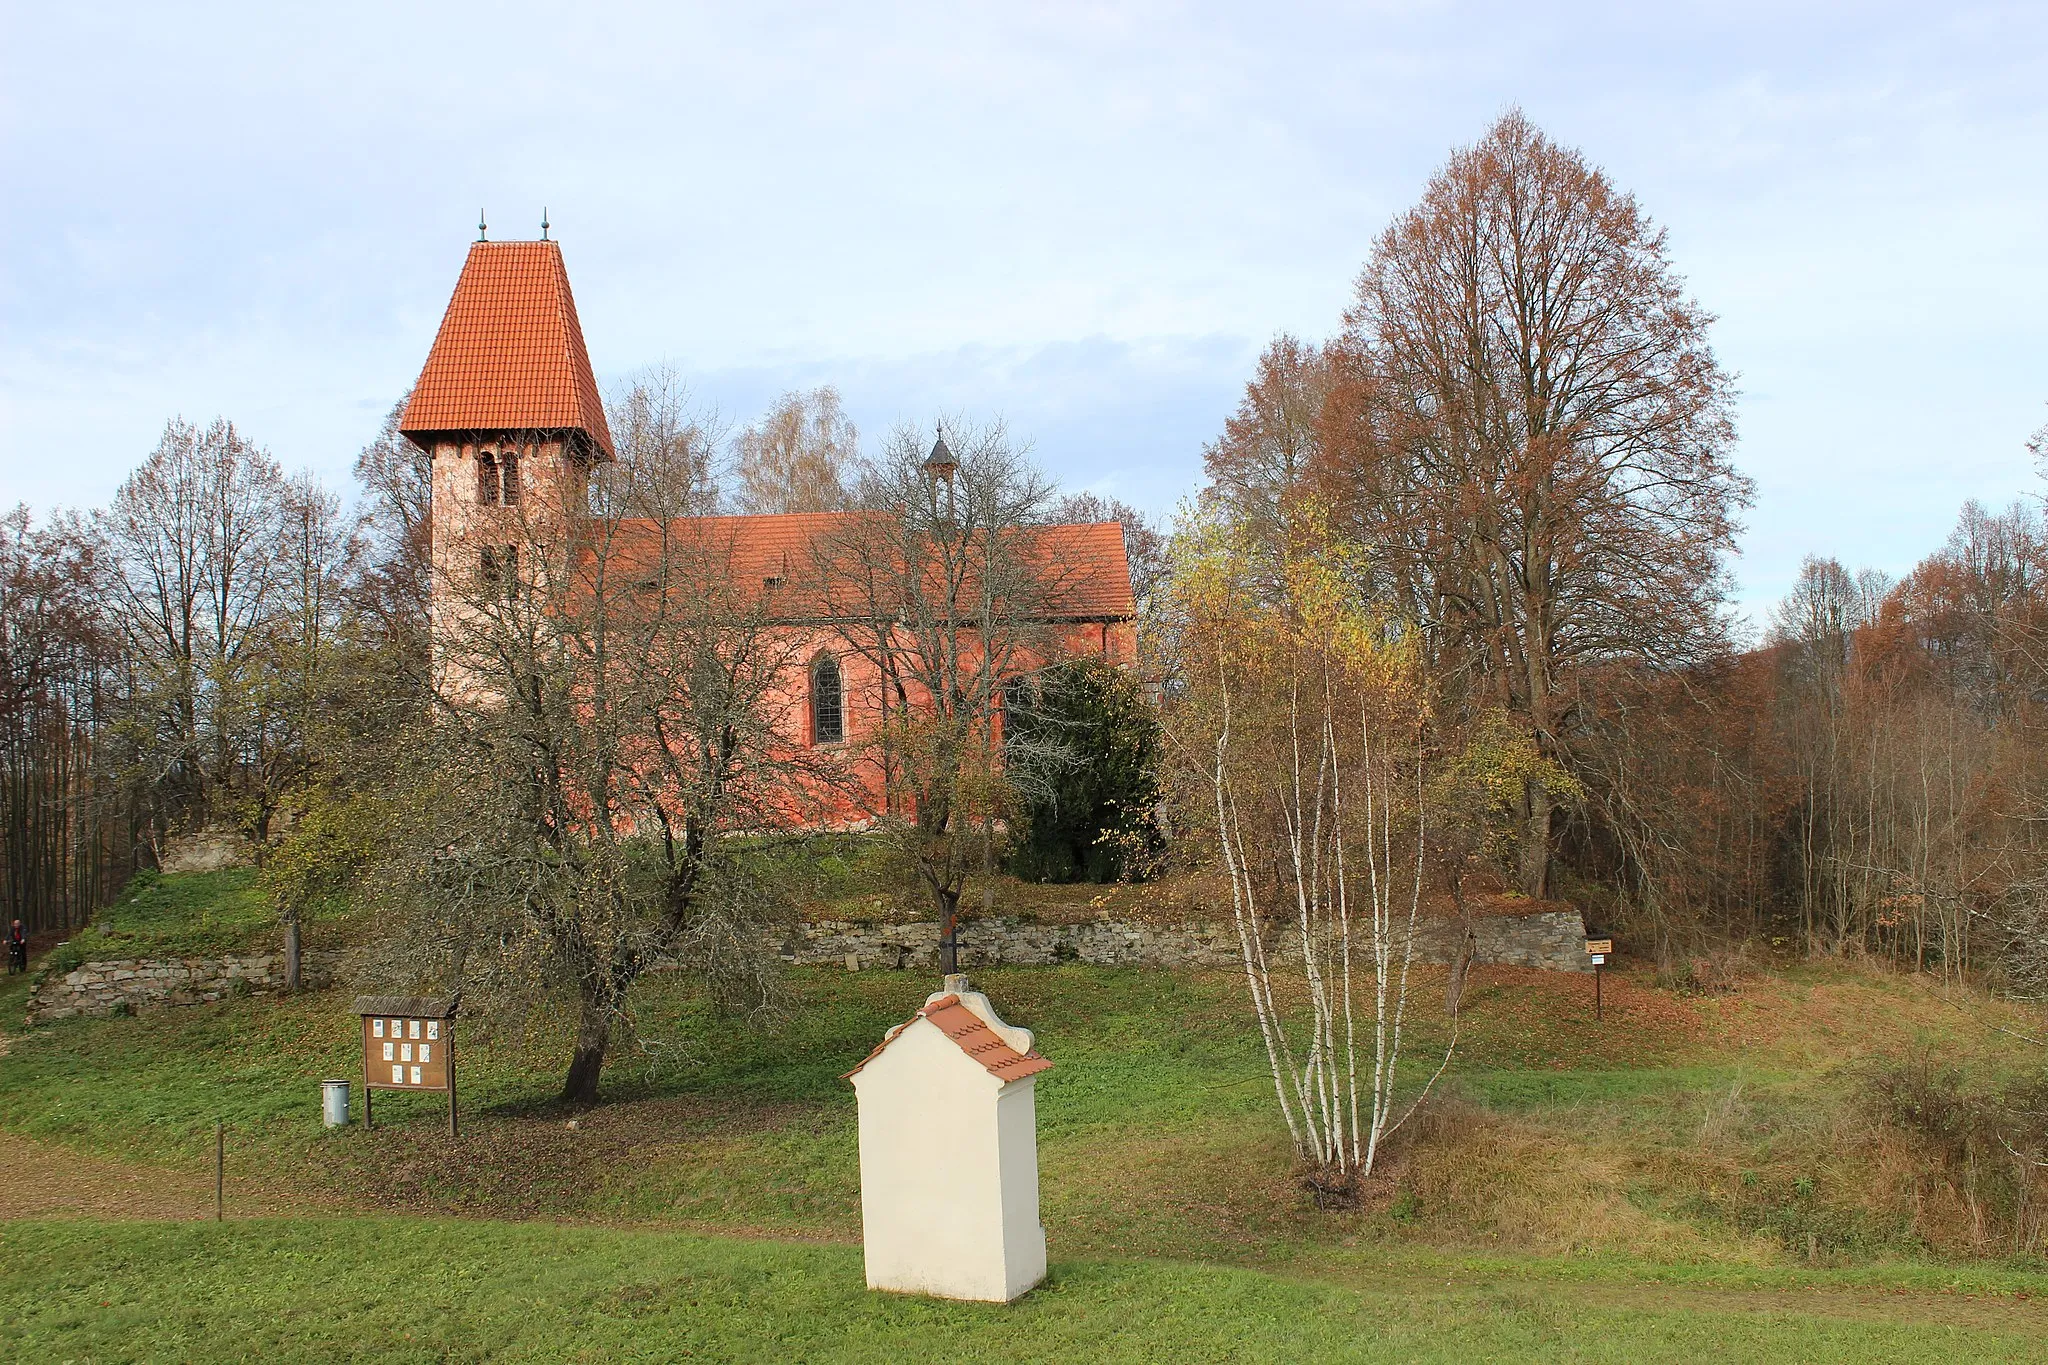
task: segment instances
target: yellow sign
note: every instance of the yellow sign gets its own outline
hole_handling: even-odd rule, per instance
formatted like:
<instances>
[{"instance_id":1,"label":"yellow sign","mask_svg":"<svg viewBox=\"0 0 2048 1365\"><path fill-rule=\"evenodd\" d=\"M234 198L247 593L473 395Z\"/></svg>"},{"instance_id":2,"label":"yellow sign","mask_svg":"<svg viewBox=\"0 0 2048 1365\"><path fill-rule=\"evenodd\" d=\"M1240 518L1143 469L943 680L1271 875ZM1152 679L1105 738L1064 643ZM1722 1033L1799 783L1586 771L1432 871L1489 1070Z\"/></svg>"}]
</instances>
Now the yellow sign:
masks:
<instances>
[{"instance_id":1,"label":"yellow sign","mask_svg":"<svg viewBox=\"0 0 2048 1365\"><path fill-rule=\"evenodd\" d=\"M1613 939L1588 939L1584 948L1589 954L1600 955L1613 953Z\"/></svg>"}]
</instances>

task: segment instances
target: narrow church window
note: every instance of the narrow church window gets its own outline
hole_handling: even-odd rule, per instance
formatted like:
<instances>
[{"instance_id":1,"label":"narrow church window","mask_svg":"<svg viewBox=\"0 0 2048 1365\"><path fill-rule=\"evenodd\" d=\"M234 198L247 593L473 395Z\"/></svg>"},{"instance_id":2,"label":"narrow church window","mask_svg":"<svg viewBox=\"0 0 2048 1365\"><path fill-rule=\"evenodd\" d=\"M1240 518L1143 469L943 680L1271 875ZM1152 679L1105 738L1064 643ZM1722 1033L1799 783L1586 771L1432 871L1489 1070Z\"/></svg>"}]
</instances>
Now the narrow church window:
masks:
<instances>
[{"instance_id":1,"label":"narrow church window","mask_svg":"<svg viewBox=\"0 0 2048 1365\"><path fill-rule=\"evenodd\" d=\"M497 554L493 547L486 545L479 549L479 578L485 585L495 585L499 580L499 571Z\"/></svg>"},{"instance_id":2,"label":"narrow church window","mask_svg":"<svg viewBox=\"0 0 2048 1365\"><path fill-rule=\"evenodd\" d=\"M844 702L841 672L837 662L828 655L822 655L812 664L810 695L811 701L812 739L814 744L835 744L844 740Z\"/></svg>"},{"instance_id":3,"label":"narrow church window","mask_svg":"<svg viewBox=\"0 0 2048 1365\"><path fill-rule=\"evenodd\" d=\"M498 505L500 490L497 465L494 457L490 453L478 452L476 466L477 488L477 501L479 505L488 506Z\"/></svg>"},{"instance_id":4,"label":"narrow church window","mask_svg":"<svg viewBox=\"0 0 2048 1365\"><path fill-rule=\"evenodd\" d=\"M504 451L498 457L501 474L503 505L510 507L519 505L521 491L519 479L520 471L520 457L515 451Z\"/></svg>"}]
</instances>

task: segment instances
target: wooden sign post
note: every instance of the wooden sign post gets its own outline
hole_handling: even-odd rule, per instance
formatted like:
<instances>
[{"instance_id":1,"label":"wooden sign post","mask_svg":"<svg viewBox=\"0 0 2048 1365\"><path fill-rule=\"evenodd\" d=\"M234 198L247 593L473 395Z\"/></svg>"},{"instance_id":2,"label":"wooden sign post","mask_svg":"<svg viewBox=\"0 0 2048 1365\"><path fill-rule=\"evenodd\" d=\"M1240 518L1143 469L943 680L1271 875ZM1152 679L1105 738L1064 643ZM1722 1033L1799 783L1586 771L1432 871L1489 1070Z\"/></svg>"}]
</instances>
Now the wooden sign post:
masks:
<instances>
[{"instance_id":1,"label":"wooden sign post","mask_svg":"<svg viewBox=\"0 0 2048 1365\"><path fill-rule=\"evenodd\" d=\"M361 996L354 1003L361 1023L364 1065L364 1119L366 1129L373 1127L371 1094L375 1089L447 1092L448 1122L450 1136L459 1136L454 1059L454 1022L457 1007L453 1000L422 997Z\"/></svg>"},{"instance_id":2,"label":"wooden sign post","mask_svg":"<svg viewBox=\"0 0 2048 1365\"><path fill-rule=\"evenodd\" d=\"M1587 939L1584 950L1591 956L1595 977L1596 991L1596 1022L1600 1022L1602 1014L1601 973L1606 959L1613 951L1613 941L1610 937L1601 939Z\"/></svg>"}]
</instances>

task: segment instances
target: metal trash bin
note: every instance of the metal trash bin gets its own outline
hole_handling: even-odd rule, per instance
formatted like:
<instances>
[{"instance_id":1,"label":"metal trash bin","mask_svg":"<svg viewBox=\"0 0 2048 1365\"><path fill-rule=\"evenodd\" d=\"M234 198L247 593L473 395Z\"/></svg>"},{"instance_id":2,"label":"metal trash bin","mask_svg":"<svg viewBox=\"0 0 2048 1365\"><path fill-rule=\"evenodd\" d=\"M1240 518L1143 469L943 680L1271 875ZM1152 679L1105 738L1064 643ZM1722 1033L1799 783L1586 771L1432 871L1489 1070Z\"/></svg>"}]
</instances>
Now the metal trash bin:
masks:
<instances>
[{"instance_id":1,"label":"metal trash bin","mask_svg":"<svg viewBox=\"0 0 2048 1365\"><path fill-rule=\"evenodd\" d=\"M324 1126L330 1128L345 1126L349 1123L350 1091L350 1081L343 1079L326 1079L322 1084Z\"/></svg>"}]
</instances>

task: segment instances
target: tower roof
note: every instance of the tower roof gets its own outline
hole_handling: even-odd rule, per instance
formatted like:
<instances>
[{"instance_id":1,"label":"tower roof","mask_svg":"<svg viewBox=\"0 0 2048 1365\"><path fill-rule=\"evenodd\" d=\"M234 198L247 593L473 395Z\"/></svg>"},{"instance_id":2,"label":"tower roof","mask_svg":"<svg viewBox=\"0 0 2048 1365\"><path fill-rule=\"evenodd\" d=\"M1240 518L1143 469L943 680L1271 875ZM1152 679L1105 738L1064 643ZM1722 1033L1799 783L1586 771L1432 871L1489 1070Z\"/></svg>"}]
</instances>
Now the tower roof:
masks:
<instances>
[{"instance_id":1,"label":"tower roof","mask_svg":"<svg viewBox=\"0 0 2048 1365\"><path fill-rule=\"evenodd\" d=\"M543 241L473 243L426 362L401 419L400 433L416 440L438 433L501 431L559 431L584 433L600 458L612 458L613 448L558 243Z\"/></svg>"}]
</instances>

